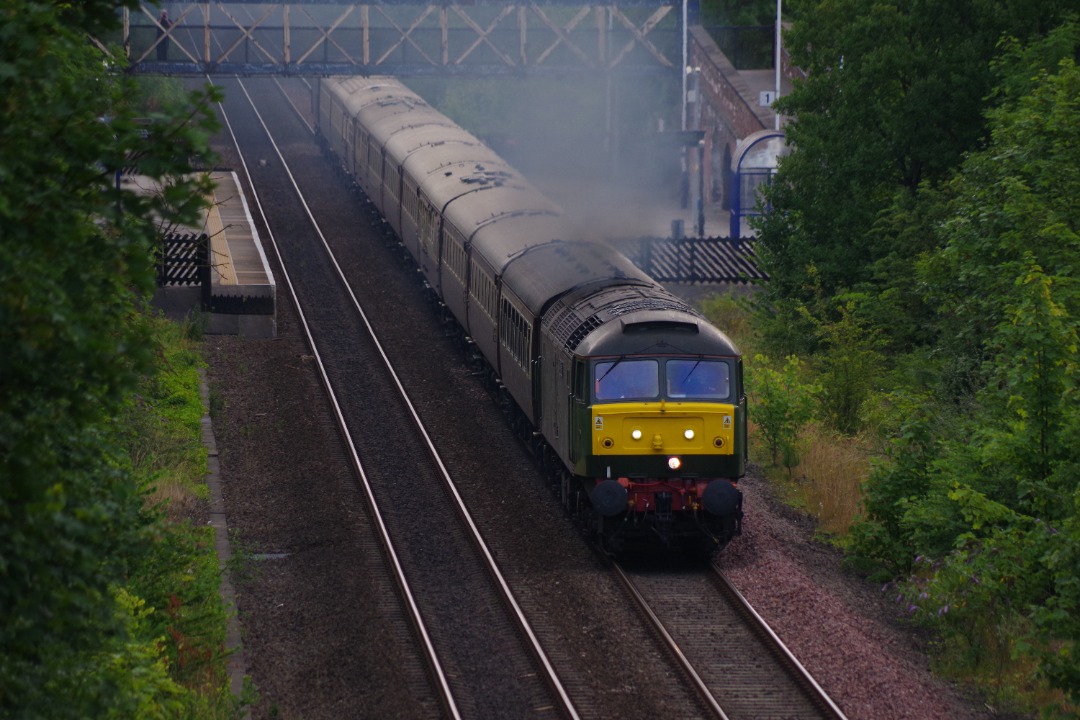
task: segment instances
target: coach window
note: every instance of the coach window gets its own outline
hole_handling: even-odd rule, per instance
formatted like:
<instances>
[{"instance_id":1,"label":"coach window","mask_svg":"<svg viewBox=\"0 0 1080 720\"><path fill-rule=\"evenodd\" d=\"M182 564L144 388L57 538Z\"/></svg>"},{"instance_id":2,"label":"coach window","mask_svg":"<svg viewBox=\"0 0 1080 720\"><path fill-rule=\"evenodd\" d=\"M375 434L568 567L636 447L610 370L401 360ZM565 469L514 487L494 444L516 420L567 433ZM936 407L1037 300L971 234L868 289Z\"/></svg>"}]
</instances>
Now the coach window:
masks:
<instances>
[{"instance_id":1,"label":"coach window","mask_svg":"<svg viewBox=\"0 0 1080 720\"><path fill-rule=\"evenodd\" d=\"M730 394L730 366L724 361L699 358L669 359L665 365L665 375L667 396L674 399L694 399L717 400L727 399Z\"/></svg>"},{"instance_id":2,"label":"coach window","mask_svg":"<svg viewBox=\"0 0 1080 720\"><path fill-rule=\"evenodd\" d=\"M594 373L595 396L598 401L625 399L656 399L659 395L659 362L654 359L638 359L632 360L621 358L616 360L596 362Z\"/></svg>"}]
</instances>

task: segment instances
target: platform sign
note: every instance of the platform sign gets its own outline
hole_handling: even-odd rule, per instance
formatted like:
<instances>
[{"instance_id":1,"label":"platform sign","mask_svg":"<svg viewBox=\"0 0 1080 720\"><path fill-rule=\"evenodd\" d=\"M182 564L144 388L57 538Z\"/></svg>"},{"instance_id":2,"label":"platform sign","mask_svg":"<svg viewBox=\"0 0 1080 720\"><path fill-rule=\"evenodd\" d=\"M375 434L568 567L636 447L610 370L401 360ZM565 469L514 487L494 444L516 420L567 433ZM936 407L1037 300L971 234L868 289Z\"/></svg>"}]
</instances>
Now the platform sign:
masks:
<instances>
[{"instance_id":1,"label":"platform sign","mask_svg":"<svg viewBox=\"0 0 1080 720\"><path fill-rule=\"evenodd\" d=\"M759 91L759 106L764 107L769 107L776 99L776 91Z\"/></svg>"}]
</instances>

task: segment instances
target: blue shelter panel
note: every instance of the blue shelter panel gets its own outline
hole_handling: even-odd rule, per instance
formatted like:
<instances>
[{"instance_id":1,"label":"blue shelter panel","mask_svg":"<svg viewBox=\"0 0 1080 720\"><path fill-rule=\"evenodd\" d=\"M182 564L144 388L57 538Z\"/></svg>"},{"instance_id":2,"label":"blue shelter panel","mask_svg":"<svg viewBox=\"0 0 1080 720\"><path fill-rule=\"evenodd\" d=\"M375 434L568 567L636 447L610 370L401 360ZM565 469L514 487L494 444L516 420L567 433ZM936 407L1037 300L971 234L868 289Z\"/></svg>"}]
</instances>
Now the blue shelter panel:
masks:
<instances>
[{"instance_id":1,"label":"blue shelter panel","mask_svg":"<svg viewBox=\"0 0 1080 720\"><path fill-rule=\"evenodd\" d=\"M761 130L740 141L732 158L732 188L730 226L730 237L737 238L749 235L749 229L744 227L744 218L760 215L758 207L759 201L759 189L770 182L777 169L780 158L787 154L789 150L784 133L778 130Z\"/></svg>"}]
</instances>

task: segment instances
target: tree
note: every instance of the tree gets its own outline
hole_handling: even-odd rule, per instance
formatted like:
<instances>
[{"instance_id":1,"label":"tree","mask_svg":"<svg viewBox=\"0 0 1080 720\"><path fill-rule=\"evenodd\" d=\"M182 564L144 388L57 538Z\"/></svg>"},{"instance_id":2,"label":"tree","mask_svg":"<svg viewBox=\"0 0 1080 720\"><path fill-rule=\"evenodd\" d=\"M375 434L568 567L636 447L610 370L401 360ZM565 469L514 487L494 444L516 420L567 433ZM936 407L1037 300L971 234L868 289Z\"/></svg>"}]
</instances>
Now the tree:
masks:
<instances>
[{"instance_id":1,"label":"tree","mask_svg":"<svg viewBox=\"0 0 1080 720\"><path fill-rule=\"evenodd\" d=\"M934 189L949 177L966 153L976 148L986 135L984 113L995 79L986 59L994 57L1001 35L1011 33L1024 41L1060 21L1068 3L1019 0L1004 3L988 0L895 0L868 5L860 0L839 0L806 7L784 41L794 63L808 74L778 106L792 121L786 131L793 150L781 163L777 179L766 192L773 210L760 221L760 242L770 281L765 292L774 309L805 305L813 312L829 312L813 304L815 291L826 297L852 289L878 296L892 287L909 300L913 259L935 249L932 224L912 226L912 222L935 220L935 211L919 207L920 189ZM818 280L816 290L805 286L807 269L812 267Z\"/></svg>"},{"instance_id":2,"label":"tree","mask_svg":"<svg viewBox=\"0 0 1080 720\"><path fill-rule=\"evenodd\" d=\"M1065 25L1047 39L1026 51L1014 46L997 65L1002 81L1003 106L989 115L997 124L991 136L991 151L974 154L948 189L953 211L944 226L944 245L921 265L920 278L938 306L945 334L962 338L970 345L980 346L1015 295L1015 279L1026 275L1032 263L1055 275L1072 276L1078 245L1078 216L1074 200L1080 190L1080 171L1075 166L1078 131L1074 116L1080 102L1067 94L1075 89L1074 68L1042 56L1055 46L1058 59L1071 53L1070 46L1080 45L1080 31L1075 23ZM1043 83L1036 93L1031 90L1032 80Z\"/></svg>"},{"instance_id":3,"label":"tree","mask_svg":"<svg viewBox=\"0 0 1080 720\"><path fill-rule=\"evenodd\" d=\"M0 538L0 715L26 717L105 717L123 707L125 685L117 686L116 663L101 653L123 652L125 617L114 598L144 539L147 525L139 489L130 477L113 423L152 352L137 315L154 286L153 255L159 224L194 221L207 181L181 179L192 167L189 159L205 151L212 118L204 94L192 96L196 109L186 118L162 111L137 124L133 82L111 68L123 68L122 56L105 56L86 39L88 33L99 35L117 23L119 2L104 0L67 4L15 0L0 8L0 101L4 107L4 123L0 124L0 347ZM170 182L160 196L137 196L118 188L117 171L134 166L139 173Z\"/></svg>"},{"instance_id":4,"label":"tree","mask_svg":"<svg viewBox=\"0 0 1080 720\"><path fill-rule=\"evenodd\" d=\"M780 459L789 470L798 464L798 441L799 435L812 418L812 411L815 398L820 392L820 387L807 384L800 379L800 360L794 356L786 357L782 370L771 368L768 357L757 355L748 372L748 389L755 411L754 418L774 465Z\"/></svg>"},{"instance_id":5,"label":"tree","mask_svg":"<svg viewBox=\"0 0 1080 720\"><path fill-rule=\"evenodd\" d=\"M958 175L943 187L949 213L939 232L940 249L920 264L919 279L940 305L943 336L962 338L970 355L983 360L967 422L939 441L937 451L910 468L914 453L871 479L867 495L872 499L897 500L900 476L919 478L915 492L894 503L867 502L873 516L863 530L864 549L894 550L904 544L934 561L934 571L923 575L918 589L927 598L921 609L946 637L971 645L990 635L1014 651L1039 659L1040 673L1075 701L1080 700L1080 628L1075 613L1080 604L1080 584L1077 580L1080 455L1080 284L1080 210L1074 202L1080 190L1080 70L1074 60L1080 47L1080 26L1067 22L1038 43L1010 48L1001 62L1000 105L988 113L990 140L986 148L968 155ZM895 555L882 551L880 559L898 565Z\"/></svg>"},{"instance_id":6,"label":"tree","mask_svg":"<svg viewBox=\"0 0 1080 720\"><path fill-rule=\"evenodd\" d=\"M775 22L776 0L703 0L700 4L700 14L702 25L718 25L739 26L768 25Z\"/></svg>"}]
</instances>

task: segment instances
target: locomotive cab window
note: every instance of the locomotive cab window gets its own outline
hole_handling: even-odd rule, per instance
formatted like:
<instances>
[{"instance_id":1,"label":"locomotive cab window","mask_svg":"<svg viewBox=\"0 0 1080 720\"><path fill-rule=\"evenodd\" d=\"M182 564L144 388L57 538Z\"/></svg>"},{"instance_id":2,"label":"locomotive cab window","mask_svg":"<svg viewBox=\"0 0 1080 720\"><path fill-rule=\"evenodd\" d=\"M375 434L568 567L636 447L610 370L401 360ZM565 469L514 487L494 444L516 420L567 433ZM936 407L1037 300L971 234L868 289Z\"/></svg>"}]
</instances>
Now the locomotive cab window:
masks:
<instances>
[{"instance_id":1,"label":"locomotive cab window","mask_svg":"<svg viewBox=\"0 0 1080 720\"><path fill-rule=\"evenodd\" d=\"M716 360L707 360L703 358L670 359L665 362L666 397L676 399L691 399L720 400L727 399L730 394L730 367L727 362Z\"/></svg>"},{"instance_id":2,"label":"locomotive cab window","mask_svg":"<svg viewBox=\"0 0 1080 720\"><path fill-rule=\"evenodd\" d=\"M594 390L596 400L601 401L627 399L655 399L659 397L660 388L659 377L659 362L655 359L634 359L620 358L615 360L597 362L594 369Z\"/></svg>"}]
</instances>

